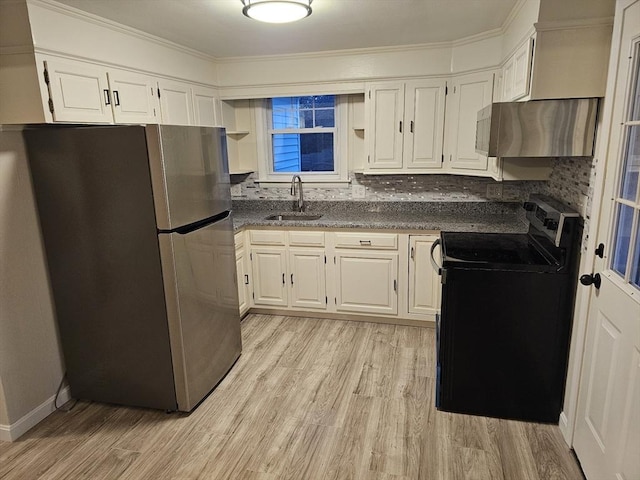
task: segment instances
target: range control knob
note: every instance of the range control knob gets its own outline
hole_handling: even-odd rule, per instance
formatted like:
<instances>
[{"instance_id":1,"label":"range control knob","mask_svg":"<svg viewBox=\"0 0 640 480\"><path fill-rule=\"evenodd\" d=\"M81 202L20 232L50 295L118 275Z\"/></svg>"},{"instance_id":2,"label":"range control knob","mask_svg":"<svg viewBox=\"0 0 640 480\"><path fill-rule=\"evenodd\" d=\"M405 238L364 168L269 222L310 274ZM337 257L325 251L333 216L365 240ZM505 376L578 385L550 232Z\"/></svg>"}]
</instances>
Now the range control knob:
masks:
<instances>
[{"instance_id":1,"label":"range control knob","mask_svg":"<svg viewBox=\"0 0 640 480\"><path fill-rule=\"evenodd\" d=\"M555 220L548 218L546 219L545 219L543 223L546 228L553 231L557 229L558 227L558 222Z\"/></svg>"},{"instance_id":2,"label":"range control knob","mask_svg":"<svg viewBox=\"0 0 640 480\"><path fill-rule=\"evenodd\" d=\"M535 203L531 202L524 202L523 207L526 211L533 211L535 208Z\"/></svg>"}]
</instances>

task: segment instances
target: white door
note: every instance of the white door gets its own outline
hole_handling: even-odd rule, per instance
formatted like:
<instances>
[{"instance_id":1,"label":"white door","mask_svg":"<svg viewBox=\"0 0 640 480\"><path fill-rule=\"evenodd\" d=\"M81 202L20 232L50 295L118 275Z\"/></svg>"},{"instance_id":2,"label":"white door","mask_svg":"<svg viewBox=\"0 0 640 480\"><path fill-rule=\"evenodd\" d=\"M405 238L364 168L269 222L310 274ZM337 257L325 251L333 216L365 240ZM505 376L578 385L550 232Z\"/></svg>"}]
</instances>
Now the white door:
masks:
<instances>
[{"instance_id":1,"label":"white door","mask_svg":"<svg viewBox=\"0 0 640 480\"><path fill-rule=\"evenodd\" d=\"M605 245L603 259L596 258L594 269L602 279L599 290L592 285L587 326L587 333L579 389L576 424L574 435L574 447L588 480L625 480L640 479L640 181L640 0L624 0L617 3L614 27L612 57L607 99L612 109L605 109L605 122L609 122L610 130L603 129L603 135L609 135L606 150L607 173L596 240Z\"/></svg>"},{"instance_id":2,"label":"white door","mask_svg":"<svg viewBox=\"0 0 640 480\"><path fill-rule=\"evenodd\" d=\"M299 307L321 309L325 310L327 305L326 298L325 265L325 258L324 249L301 248L297 249L291 248L289 251L289 278L291 289L291 307Z\"/></svg>"},{"instance_id":3,"label":"white door","mask_svg":"<svg viewBox=\"0 0 640 480\"><path fill-rule=\"evenodd\" d=\"M110 93L105 70L95 65L69 61L65 62L54 60L47 60L45 64L49 80L49 92L54 122L63 122L113 123L113 118Z\"/></svg>"},{"instance_id":4,"label":"white door","mask_svg":"<svg viewBox=\"0 0 640 480\"><path fill-rule=\"evenodd\" d=\"M387 314L397 314L397 291L398 253L392 253L372 252L356 250L349 252L336 252L336 307L338 311Z\"/></svg>"},{"instance_id":5,"label":"white door","mask_svg":"<svg viewBox=\"0 0 640 480\"><path fill-rule=\"evenodd\" d=\"M159 119L159 108L155 82L153 78L145 75L117 70L109 70L107 73L112 96L113 112L115 123L158 123Z\"/></svg>"},{"instance_id":6,"label":"white door","mask_svg":"<svg viewBox=\"0 0 640 480\"><path fill-rule=\"evenodd\" d=\"M477 115L478 111L491 103L493 90L493 73L480 73L455 78L448 93L447 118L447 128L450 168L454 170L462 170L472 172L486 172L488 163L487 158L475 151L475 146Z\"/></svg>"},{"instance_id":7,"label":"white door","mask_svg":"<svg viewBox=\"0 0 640 480\"><path fill-rule=\"evenodd\" d=\"M439 311L440 305L440 292L441 288L439 276L432 266L430 259L430 250L433 244L439 237L438 235L422 235L418 236L410 235L409 240L410 255L409 262L409 313L434 315Z\"/></svg>"},{"instance_id":8,"label":"white door","mask_svg":"<svg viewBox=\"0 0 640 480\"><path fill-rule=\"evenodd\" d=\"M440 170L442 166L445 95L446 82L442 80L408 81L405 91L405 117L404 152L405 165L409 169L432 170Z\"/></svg>"},{"instance_id":9,"label":"white door","mask_svg":"<svg viewBox=\"0 0 640 480\"><path fill-rule=\"evenodd\" d=\"M222 126L221 109L220 101L215 90L210 88L196 86L192 86L191 88L194 110L194 117L195 125L202 126Z\"/></svg>"},{"instance_id":10,"label":"white door","mask_svg":"<svg viewBox=\"0 0 640 480\"><path fill-rule=\"evenodd\" d=\"M177 82L172 82L165 80L160 80L158 86L160 92L161 116L163 124L178 125L194 125L193 107L190 85Z\"/></svg>"},{"instance_id":11,"label":"white door","mask_svg":"<svg viewBox=\"0 0 640 480\"><path fill-rule=\"evenodd\" d=\"M252 275L253 281L254 304L257 306L275 306L288 307L288 302L286 276L286 251L284 247L263 247L261 248L253 248L251 252Z\"/></svg>"},{"instance_id":12,"label":"white door","mask_svg":"<svg viewBox=\"0 0 640 480\"><path fill-rule=\"evenodd\" d=\"M368 168L373 170L384 169L398 170L402 168L403 158L404 106L404 84L400 82L386 82L384 83L371 85L368 95L367 102L369 116L366 131L366 135L368 139Z\"/></svg>"}]
</instances>

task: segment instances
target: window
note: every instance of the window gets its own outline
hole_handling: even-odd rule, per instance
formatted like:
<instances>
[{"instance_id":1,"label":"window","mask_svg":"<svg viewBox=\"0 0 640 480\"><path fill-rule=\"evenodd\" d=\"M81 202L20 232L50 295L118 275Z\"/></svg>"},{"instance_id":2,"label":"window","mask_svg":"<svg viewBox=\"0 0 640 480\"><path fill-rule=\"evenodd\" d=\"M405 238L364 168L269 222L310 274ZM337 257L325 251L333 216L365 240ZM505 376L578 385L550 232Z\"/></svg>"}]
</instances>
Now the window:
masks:
<instances>
[{"instance_id":1,"label":"window","mask_svg":"<svg viewBox=\"0 0 640 480\"><path fill-rule=\"evenodd\" d=\"M299 174L305 182L339 182L346 181L346 155L342 154L340 149L341 143L341 129L346 128L346 119L342 119L345 109L339 96L331 95L311 95L313 96L280 97L271 99L264 102L263 128L264 146L260 163L260 181L290 181L293 174Z\"/></svg>"}]
</instances>

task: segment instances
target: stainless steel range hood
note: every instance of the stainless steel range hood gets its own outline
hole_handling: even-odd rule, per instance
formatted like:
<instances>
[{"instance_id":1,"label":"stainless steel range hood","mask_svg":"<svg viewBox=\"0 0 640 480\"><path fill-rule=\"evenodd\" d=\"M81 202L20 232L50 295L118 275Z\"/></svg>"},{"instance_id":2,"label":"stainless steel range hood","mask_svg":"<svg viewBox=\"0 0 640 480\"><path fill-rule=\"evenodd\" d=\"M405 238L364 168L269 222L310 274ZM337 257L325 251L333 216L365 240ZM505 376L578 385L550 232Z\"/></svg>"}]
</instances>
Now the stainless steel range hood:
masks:
<instances>
[{"instance_id":1,"label":"stainless steel range hood","mask_svg":"<svg viewBox=\"0 0 640 480\"><path fill-rule=\"evenodd\" d=\"M478 118L476 136L476 151L485 155L493 157L554 157L593 156L593 151L598 102L597 98L580 99L542 100L523 102L493 103L478 112Z\"/></svg>"}]
</instances>

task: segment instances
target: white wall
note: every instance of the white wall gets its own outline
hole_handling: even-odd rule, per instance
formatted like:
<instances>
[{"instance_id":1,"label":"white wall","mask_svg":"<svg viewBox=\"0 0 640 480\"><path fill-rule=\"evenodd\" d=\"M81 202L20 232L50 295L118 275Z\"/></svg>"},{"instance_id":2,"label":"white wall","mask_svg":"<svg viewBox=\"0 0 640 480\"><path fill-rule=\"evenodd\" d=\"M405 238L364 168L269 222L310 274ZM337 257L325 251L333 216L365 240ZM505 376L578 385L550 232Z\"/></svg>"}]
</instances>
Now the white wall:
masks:
<instances>
[{"instance_id":1,"label":"white wall","mask_svg":"<svg viewBox=\"0 0 640 480\"><path fill-rule=\"evenodd\" d=\"M40 53L61 53L104 63L133 68L150 73L159 73L166 76L208 84L217 84L216 65L213 58L189 49L135 30L60 4L38 0L27 0L34 47Z\"/></svg>"},{"instance_id":2,"label":"white wall","mask_svg":"<svg viewBox=\"0 0 640 480\"><path fill-rule=\"evenodd\" d=\"M63 365L48 283L40 232L27 162L20 132L0 129L0 259L0 364L0 427L12 426L39 407L54 394L63 374Z\"/></svg>"}]
</instances>

